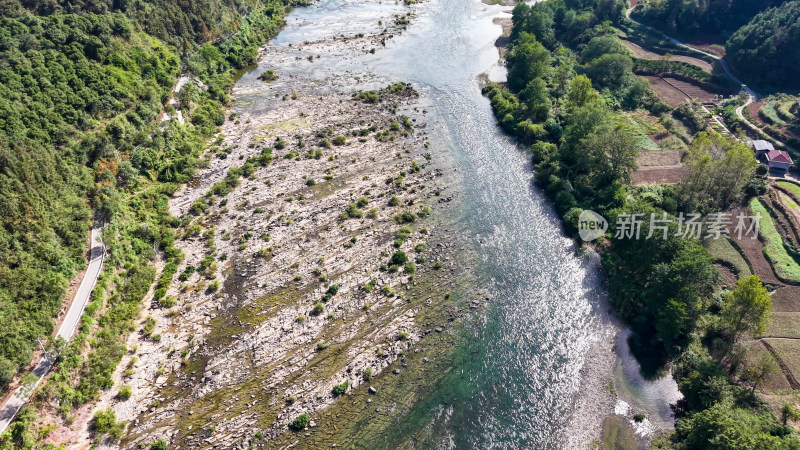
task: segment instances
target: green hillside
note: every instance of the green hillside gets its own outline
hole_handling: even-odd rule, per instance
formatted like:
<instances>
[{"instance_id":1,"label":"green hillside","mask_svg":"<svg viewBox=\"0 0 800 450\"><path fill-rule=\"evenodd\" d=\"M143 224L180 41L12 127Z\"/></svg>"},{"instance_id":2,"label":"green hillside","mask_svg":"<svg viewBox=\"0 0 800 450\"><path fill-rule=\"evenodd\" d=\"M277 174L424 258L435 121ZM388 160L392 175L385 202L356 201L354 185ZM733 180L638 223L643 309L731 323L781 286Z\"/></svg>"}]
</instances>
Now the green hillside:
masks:
<instances>
[{"instance_id":1,"label":"green hillside","mask_svg":"<svg viewBox=\"0 0 800 450\"><path fill-rule=\"evenodd\" d=\"M744 74L746 78L771 86L788 88L793 90L800 89L800 50L797 46L800 41L800 1L796 0L787 2L778 7L769 9L757 15L747 24L734 33L727 42L728 57L735 68Z\"/></svg>"},{"instance_id":2,"label":"green hillside","mask_svg":"<svg viewBox=\"0 0 800 450\"><path fill-rule=\"evenodd\" d=\"M288 3L278 0L250 0L177 2L172 0L87 2L7 0L0 2L0 131L0 345L0 387L4 387L18 369L30 361L38 337L45 338L53 331L53 318L58 314L70 280L82 267L93 209L110 221L111 263L120 266L149 261L155 241L169 250L170 222L164 206L167 194L192 175L205 142L224 120L223 111L234 70L254 63L260 45L280 29ZM158 128L157 119L183 67L207 89L191 81L185 88L181 106L191 122L185 125L172 122Z\"/></svg>"}]
</instances>

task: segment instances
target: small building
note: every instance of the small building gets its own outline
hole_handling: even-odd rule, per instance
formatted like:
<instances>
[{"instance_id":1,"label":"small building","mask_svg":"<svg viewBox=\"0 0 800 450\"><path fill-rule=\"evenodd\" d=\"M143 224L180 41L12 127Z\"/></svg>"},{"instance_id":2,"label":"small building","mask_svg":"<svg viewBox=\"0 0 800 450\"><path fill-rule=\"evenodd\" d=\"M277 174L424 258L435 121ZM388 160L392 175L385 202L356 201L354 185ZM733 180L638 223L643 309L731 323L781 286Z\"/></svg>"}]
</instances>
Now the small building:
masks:
<instances>
[{"instance_id":1,"label":"small building","mask_svg":"<svg viewBox=\"0 0 800 450\"><path fill-rule=\"evenodd\" d=\"M775 171L786 172L793 163L792 159L787 152L779 150L771 150L764 155L764 160L770 171Z\"/></svg>"},{"instance_id":2,"label":"small building","mask_svg":"<svg viewBox=\"0 0 800 450\"><path fill-rule=\"evenodd\" d=\"M770 151L774 151L775 149L771 143L765 140L753 140L752 143L755 153L755 157L759 160L763 160L762 158L766 153Z\"/></svg>"}]
</instances>

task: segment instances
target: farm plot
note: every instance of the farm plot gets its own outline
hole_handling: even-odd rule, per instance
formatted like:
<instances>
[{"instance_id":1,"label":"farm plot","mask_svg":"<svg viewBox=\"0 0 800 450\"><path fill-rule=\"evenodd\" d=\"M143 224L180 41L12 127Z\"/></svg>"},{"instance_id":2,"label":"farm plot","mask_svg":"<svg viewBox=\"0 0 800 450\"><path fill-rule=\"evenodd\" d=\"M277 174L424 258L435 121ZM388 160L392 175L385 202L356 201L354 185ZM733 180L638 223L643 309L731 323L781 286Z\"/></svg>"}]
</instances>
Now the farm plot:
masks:
<instances>
[{"instance_id":1,"label":"farm plot","mask_svg":"<svg viewBox=\"0 0 800 450\"><path fill-rule=\"evenodd\" d=\"M785 181L778 181L777 184L791 192L796 198L800 199L800 185L791 182Z\"/></svg>"},{"instance_id":2,"label":"farm plot","mask_svg":"<svg viewBox=\"0 0 800 450\"><path fill-rule=\"evenodd\" d=\"M762 282L773 285L782 285L783 283L779 281L775 274L771 265L767 260L763 251L763 245L759 239L751 239L751 235L744 235L739 240L734 230L735 226L732 224L729 228L729 232L735 242L742 250L750 264L755 275L758 275ZM752 215L749 210L742 208L738 208L732 211L732 217L736 217L740 214L747 216ZM749 220L747 220L746 226L751 225Z\"/></svg>"},{"instance_id":3,"label":"farm plot","mask_svg":"<svg viewBox=\"0 0 800 450\"><path fill-rule=\"evenodd\" d=\"M759 222L760 234L766 242L764 246L764 251L770 261L775 272L780 278L793 282L800 282L800 267L788 253L784 247L780 234L776 228L772 218L760 200L756 198L750 201L750 207L754 214L760 214L761 217Z\"/></svg>"},{"instance_id":4,"label":"farm plot","mask_svg":"<svg viewBox=\"0 0 800 450\"><path fill-rule=\"evenodd\" d=\"M766 337L775 337L796 338L800 339L800 312L781 312L773 311L771 315L772 319L767 331Z\"/></svg>"},{"instance_id":5,"label":"farm plot","mask_svg":"<svg viewBox=\"0 0 800 450\"><path fill-rule=\"evenodd\" d=\"M800 340L794 339L772 338L764 338L762 340L768 348L772 349L778 357L778 362L787 378L790 384L797 386L797 378L800 373Z\"/></svg>"},{"instance_id":6,"label":"farm plot","mask_svg":"<svg viewBox=\"0 0 800 450\"><path fill-rule=\"evenodd\" d=\"M704 242L709 254L714 260L731 269L738 278L748 277L752 274L750 267L742 256L727 239L709 239Z\"/></svg>"},{"instance_id":7,"label":"farm plot","mask_svg":"<svg viewBox=\"0 0 800 450\"><path fill-rule=\"evenodd\" d=\"M783 370L777 370L767 374L760 385L762 390L768 393L776 393L793 388ZM747 360L754 363L766 355L774 358L773 354L769 351L765 345L764 340L758 340L747 343ZM776 364L780 364L780 361L775 360Z\"/></svg>"},{"instance_id":8,"label":"farm plot","mask_svg":"<svg viewBox=\"0 0 800 450\"><path fill-rule=\"evenodd\" d=\"M663 100L673 108L690 99L696 100L702 103L707 103L715 101L715 95L720 93L708 89L697 84L669 77L643 76L650 84L654 92Z\"/></svg>"},{"instance_id":9,"label":"farm plot","mask_svg":"<svg viewBox=\"0 0 800 450\"><path fill-rule=\"evenodd\" d=\"M669 105L674 108L678 106L689 99L689 97L678 89L668 83L660 77L654 76L643 76L650 84L652 90L663 100Z\"/></svg>"},{"instance_id":10,"label":"farm plot","mask_svg":"<svg viewBox=\"0 0 800 450\"><path fill-rule=\"evenodd\" d=\"M651 60L662 60L665 55L648 50L633 42L626 40L621 40L622 44L626 46L633 54L637 58ZM670 55L669 60L674 61L681 61L695 66L708 73L712 72L712 66L709 62L693 57L681 55Z\"/></svg>"},{"instance_id":11,"label":"farm plot","mask_svg":"<svg viewBox=\"0 0 800 450\"><path fill-rule=\"evenodd\" d=\"M780 312L800 312L800 286L785 286L778 289L771 294L773 311Z\"/></svg>"}]
</instances>

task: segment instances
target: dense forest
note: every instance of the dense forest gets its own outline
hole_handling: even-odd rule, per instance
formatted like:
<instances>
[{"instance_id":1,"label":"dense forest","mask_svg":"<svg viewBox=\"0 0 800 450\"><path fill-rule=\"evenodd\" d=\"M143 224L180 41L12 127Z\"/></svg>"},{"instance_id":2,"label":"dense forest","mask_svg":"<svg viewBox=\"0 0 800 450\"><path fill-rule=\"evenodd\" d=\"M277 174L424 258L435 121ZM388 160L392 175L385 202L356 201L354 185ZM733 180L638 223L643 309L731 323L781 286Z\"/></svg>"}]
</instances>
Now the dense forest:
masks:
<instances>
[{"instance_id":1,"label":"dense forest","mask_svg":"<svg viewBox=\"0 0 800 450\"><path fill-rule=\"evenodd\" d=\"M635 18L665 32L689 37L694 36L708 37L721 43L725 42L728 59L746 82L756 83L767 88L800 90L800 52L796 47L800 39L800 1L771 0L649 0L641 3L633 13Z\"/></svg>"},{"instance_id":2,"label":"dense forest","mask_svg":"<svg viewBox=\"0 0 800 450\"><path fill-rule=\"evenodd\" d=\"M764 84L796 90L800 89L800 32L800 0L786 2L778 7L769 9L757 15L747 24L736 31L729 39L727 43L728 58L735 68L749 78Z\"/></svg>"},{"instance_id":3,"label":"dense forest","mask_svg":"<svg viewBox=\"0 0 800 450\"><path fill-rule=\"evenodd\" d=\"M649 0L641 3L642 7L635 13L637 18L666 32L689 35L696 33L720 34L729 35L748 22L754 16L760 12L771 7L780 5L784 0Z\"/></svg>"},{"instance_id":4,"label":"dense forest","mask_svg":"<svg viewBox=\"0 0 800 450\"><path fill-rule=\"evenodd\" d=\"M59 313L69 282L83 266L92 216L110 223L105 233L111 256L107 271L146 265L156 248L165 249L169 258L179 258L171 244L173 222L165 208L167 195L193 174L205 143L224 120L222 111L236 70L254 63L258 47L281 28L288 3L277 0L176 2L171 0L72 2L3 0L0 7L0 212L0 387L4 387L31 358L38 338L46 339L53 331L53 318ZM100 323L108 327L106 338L93 341L94 355L82 363L83 348L74 349L73 370L82 372L85 380L94 380L93 386L74 395L71 377L64 375L61 397L67 405L81 404L103 386L116 363L120 338L126 329L119 320L135 318L141 287L151 284L154 273L129 270L113 281L122 295L96 305L119 315ZM189 123L157 122L182 69L192 78L177 95Z\"/></svg>"},{"instance_id":5,"label":"dense forest","mask_svg":"<svg viewBox=\"0 0 800 450\"><path fill-rule=\"evenodd\" d=\"M685 181L676 185L632 186L630 180L638 154L634 132L626 120L627 111L644 110L666 122L687 115L680 107L673 111L652 93L647 83L634 77L632 60L618 39L612 21L619 20L623 4L612 1L551 0L530 6L521 3L514 8L512 38L507 57L508 85L489 84L485 89L500 125L528 148L535 166L535 177L564 219L567 230L575 234L579 214L589 208L607 218L612 237L617 231L619 219L639 213L674 219L682 213L717 213L765 189L765 180L747 146L712 132L701 132L692 140L685 164L689 170ZM677 406L678 425L670 438L653 443L664 448L799 448L800 442L792 429L781 425L762 400L737 382L747 378L740 361L739 338L763 331L771 300L758 277L742 279L734 289L719 293L719 274L701 241L680 235L675 219L659 239L616 239L598 244L608 276L611 301L619 315L630 324L634 334L630 343L645 371L654 371L667 361L675 362L675 377L685 398ZM648 236L651 224L644 220L640 233Z\"/></svg>"}]
</instances>

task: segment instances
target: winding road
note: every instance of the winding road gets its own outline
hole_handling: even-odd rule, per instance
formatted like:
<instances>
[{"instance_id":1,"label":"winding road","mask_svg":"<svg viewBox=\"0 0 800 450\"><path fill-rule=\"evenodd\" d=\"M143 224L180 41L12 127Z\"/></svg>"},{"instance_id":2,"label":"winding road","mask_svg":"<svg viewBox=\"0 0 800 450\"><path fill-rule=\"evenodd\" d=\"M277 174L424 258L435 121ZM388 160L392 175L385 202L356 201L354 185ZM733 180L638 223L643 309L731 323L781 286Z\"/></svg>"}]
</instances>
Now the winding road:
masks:
<instances>
[{"instance_id":1,"label":"winding road","mask_svg":"<svg viewBox=\"0 0 800 450\"><path fill-rule=\"evenodd\" d=\"M73 300L56 335L67 341L71 339L89 300L91 293L102 270L105 254L105 249L101 235L101 226L95 225L91 231L91 246L89 254L89 263ZM0 434L6 429L43 378L52 367L53 362L46 354L38 363L32 373L38 377L34 384L21 384L14 393L0 409Z\"/></svg>"},{"instance_id":2,"label":"winding road","mask_svg":"<svg viewBox=\"0 0 800 450\"><path fill-rule=\"evenodd\" d=\"M761 135L767 137L780 146L790 150L794 151L795 149L769 135L759 127L752 123L744 116L743 111L748 105L759 100L762 96L742 82L733 74L724 58L709 52L704 51L686 44L652 27L637 21L631 18L631 14L635 7L626 10L626 17L632 22L651 31L659 34L674 44L692 51L712 58L718 61L728 77L736 83L741 85L742 89L748 94L748 98L745 103L737 108L735 112L738 118L746 124L747 126Z\"/></svg>"}]
</instances>

